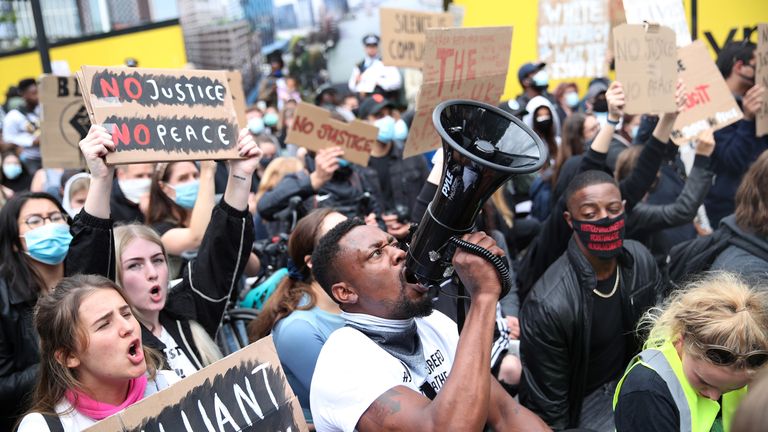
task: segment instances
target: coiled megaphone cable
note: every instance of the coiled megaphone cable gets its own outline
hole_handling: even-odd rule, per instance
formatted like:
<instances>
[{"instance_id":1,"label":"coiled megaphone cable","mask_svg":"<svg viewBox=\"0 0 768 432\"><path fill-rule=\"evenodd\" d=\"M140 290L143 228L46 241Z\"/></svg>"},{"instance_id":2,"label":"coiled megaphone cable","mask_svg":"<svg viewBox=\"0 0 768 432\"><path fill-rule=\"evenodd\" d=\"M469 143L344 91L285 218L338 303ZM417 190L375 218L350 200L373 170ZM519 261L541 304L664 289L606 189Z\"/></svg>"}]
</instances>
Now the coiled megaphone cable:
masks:
<instances>
[{"instance_id":1,"label":"coiled megaphone cable","mask_svg":"<svg viewBox=\"0 0 768 432\"><path fill-rule=\"evenodd\" d=\"M455 236L449 237L449 242L467 252L485 259L491 263L495 268L500 278L502 284L500 296L500 299L507 295L511 289L512 283L508 266L503 257L494 254L485 248L461 239Z\"/></svg>"}]
</instances>

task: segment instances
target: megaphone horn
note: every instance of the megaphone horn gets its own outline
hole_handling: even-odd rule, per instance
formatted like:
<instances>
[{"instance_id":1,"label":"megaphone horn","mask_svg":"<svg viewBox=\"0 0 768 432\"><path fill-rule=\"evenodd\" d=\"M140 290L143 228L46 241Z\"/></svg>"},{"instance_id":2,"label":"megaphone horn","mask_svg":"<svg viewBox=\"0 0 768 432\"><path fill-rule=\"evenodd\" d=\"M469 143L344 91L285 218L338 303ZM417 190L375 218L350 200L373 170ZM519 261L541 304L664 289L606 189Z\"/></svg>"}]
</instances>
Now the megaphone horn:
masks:
<instances>
[{"instance_id":1,"label":"megaphone horn","mask_svg":"<svg viewBox=\"0 0 768 432\"><path fill-rule=\"evenodd\" d=\"M436 192L411 240L406 260L406 269L418 279L420 283L434 289L451 274L450 262L453 250L449 245L454 243L467 250L468 246L459 244L458 237L473 230L475 220L483 204L502 184L515 175L532 173L540 169L548 158L547 148L540 138L519 119L498 108L481 102L469 100L449 100L437 105L432 116L433 123L443 142L443 172ZM508 291L511 284L507 274L503 291ZM485 258L492 259L489 252L479 247L487 253ZM478 254L482 251L469 251Z\"/></svg>"}]
</instances>

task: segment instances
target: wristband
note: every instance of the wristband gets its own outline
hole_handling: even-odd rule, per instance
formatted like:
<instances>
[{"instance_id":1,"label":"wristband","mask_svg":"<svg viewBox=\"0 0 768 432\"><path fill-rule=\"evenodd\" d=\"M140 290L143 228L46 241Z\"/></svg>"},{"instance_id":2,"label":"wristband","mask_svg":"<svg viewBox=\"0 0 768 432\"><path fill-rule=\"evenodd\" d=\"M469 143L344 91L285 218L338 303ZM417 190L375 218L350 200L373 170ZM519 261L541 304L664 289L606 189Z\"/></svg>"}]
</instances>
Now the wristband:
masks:
<instances>
[{"instance_id":1,"label":"wristband","mask_svg":"<svg viewBox=\"0 0 768 432\"><path fill-rule=\"evenodd\" d=\"M607 124L612 125L614 128L617 127L620 122L620 120L614 120L616 121L609 119L611 118L607 118L606 120Z\"/></svg>"}]
</instances>

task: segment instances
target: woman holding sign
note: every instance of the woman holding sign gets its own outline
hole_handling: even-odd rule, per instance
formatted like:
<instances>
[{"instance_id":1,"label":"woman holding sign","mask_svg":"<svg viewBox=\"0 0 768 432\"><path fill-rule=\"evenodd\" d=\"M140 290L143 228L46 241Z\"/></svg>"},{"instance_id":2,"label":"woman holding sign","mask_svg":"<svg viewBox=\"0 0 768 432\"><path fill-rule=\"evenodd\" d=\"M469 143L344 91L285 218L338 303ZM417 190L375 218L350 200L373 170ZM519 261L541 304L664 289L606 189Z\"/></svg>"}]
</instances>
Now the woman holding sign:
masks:
<instances>
[{"instance_id":1,"label":"woman holding sign","mask_svg":"<svg viewBox=\"0 0 768 432\"><path fill-rule=\"evenodd\" d=\"M159 353L142 344L140 325L121 288L107 278L93 275L79 275L61 280L49 296L40 299L36 308L34 320L40 339L42 361L31 411L20 422L18 432L62 431L80 431L150 395L168 387L179 379L172 371L158 371L161 361Z\"/></svg>"},{"instance_id":2,"label":"woman holding sign","mask_svg":"<svg viewBox=\"0 0 768 432\"><path fill-rule=\"evenodd\" d=\"M115 148L110 136L101 126L93 126L87 137L79 144L91 171L92 179L85 206L73 227L74 238L67 263L82 273L102 273L92 267L100 261L108 261L109 275L123 287L129 302L137 311L142 327L142 338L146 345L163 351L169 365L182 377L197 371L217 358L212 340L217 330L233 287L242 274L253 240L253 221L246 209L252 175L259 163L261 152L247 130L242 130L236 147L245 159L229 161L229 176L226 191L221 202L214 207L210 223L202 240L197 257L185 267L183 279L170 292L167 254L158 236L150 228L139 225L128 225L117 228L113 235L108 200L111 191L113 168L107 166L102 158Z\"/></svg>"}]
</instances>

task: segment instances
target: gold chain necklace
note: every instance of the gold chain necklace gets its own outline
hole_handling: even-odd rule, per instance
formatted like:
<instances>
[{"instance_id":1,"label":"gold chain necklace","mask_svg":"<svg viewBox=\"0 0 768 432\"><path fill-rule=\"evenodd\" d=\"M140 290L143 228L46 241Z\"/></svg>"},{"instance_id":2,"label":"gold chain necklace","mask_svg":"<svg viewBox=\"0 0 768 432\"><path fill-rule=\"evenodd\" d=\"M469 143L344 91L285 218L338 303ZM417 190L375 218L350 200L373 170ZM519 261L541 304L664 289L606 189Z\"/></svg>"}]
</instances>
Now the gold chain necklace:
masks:
<instances>
[{"instance_id":1,"label":"gold chain necklace","mask_svg":"<svg viewBox=\"0 0 768 432\"><path fill-rule=\"evenodd\" d=\"M618 268L617 269L616 278L615 283L611 292L607 294L604 294L599 291L595 288L593 288L593 293L602 298L607 299L613 296L617 290L617 289L619 285L620 274Z\"/></svg>"}]
</instances>

